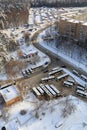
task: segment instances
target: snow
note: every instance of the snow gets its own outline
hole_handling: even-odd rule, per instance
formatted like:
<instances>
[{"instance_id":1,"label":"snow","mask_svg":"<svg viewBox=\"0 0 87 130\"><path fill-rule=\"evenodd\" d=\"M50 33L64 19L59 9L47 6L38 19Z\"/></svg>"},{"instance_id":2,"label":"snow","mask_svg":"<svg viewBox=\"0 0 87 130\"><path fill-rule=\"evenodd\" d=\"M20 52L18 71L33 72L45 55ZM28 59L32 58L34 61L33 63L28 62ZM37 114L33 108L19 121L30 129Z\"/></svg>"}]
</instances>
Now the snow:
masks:
<instances>
[{"instance_id":1,"label":"snow","mask_svg":"<svg viewBox=\"0 0 87 130\"><path fill-rule=\"evenodd\" d=\"M7 75L4 73L0 73L0 80L7 80Z\"/></svg>"},{"instance_id":2,"label":"snow","mask_svg":"<svg viewBox=\"0 0 87 130\"><path fill-rule=\"evenodd\" d=\"M20 130L18 128L19 126L18 121L19 120L15 119L11 121L5 125L6 129L9 130L7 129L12 130Z\"/></svg>"},{"instance_id":3,"label":"snow","mask_svg":"<svg viewBox=\"0 0 87 130\"><path fill-rule=\"evenodd\" d=\"M22 34L20 33L19 34L17 39L19 42L20 48L24 54L26 54L38 52L38 54L39 60L34 62L36 63L34 64L28 64L27 68L33 68L44 65L45 61L46 62L50 63L51 62L49 57L45 54L43 53L33 46L34 45L30 43L30 45L26 45L25 40L24 42L24 39L22 43L20 39L22 38ZM17 51L13 51L15 52L9 53L8 57L9 61L12 57L13 58L16 60L20 60L18 56ZM6 74L7 73L1 73L0 76L0 80L7 80L8 78ZM13 77L13 79L17 78L21 78L22 76L20 72L16 77ZM20 32L20 31L21 29L20 27L19 31L14 32L16 33ZM8 32L10 31L9 29ZM33 33L35 33L34 31Z\"/></svg>"},{"instance_id":4,"label":"snow","mask_svg":"<svg viewBox=\"0 0 87 130\"><path fill-rule=\"evenodd\" d=\"M48 101L39 101L36 99L32 99L31 103L30 101L25 99L25 101L19 103L14 105L8 109L10 110L8 111L9 115L8 121L10 121L16 119L18 120L20 130L45 130L43 129L52 130L57 130L55 129L62 130L78 130L76 129L83 130L87 130L87 103L84 102L75 97L71 96L70 96L59 99ZM70 114L69 114L65 117L63 117L62 112L62 111L66 105L66 101L68 97L68 102L67 106L72 103L75 108L75 110ZM28 112L24 115L22 115L21 116L20 111L23 110L23 109L27 111ZM36 118L35 114L37 110L37 112L39 116L40 117ZM39 109L36 108L39 106ZM67 109L69 109L68 107ZM14 130L13 128L12 130Z\"/></svg>"},{"instance_id":5,"label":"snow","mask_svg":"<svg viewBox=\"0 0 87 130\"><path fill-rule=\"evenodd\" d=\"M78 49L74 48L73 51L74 51L73 54L73 58L71 58L71 52L68 51L70 51L69 48L66 48L71 46L67 46L63 48L62 47L58 49L56 48L55 43L54 41L50 42L43 41L41 37L43 36L41 35L44 35L46 30L42 32L38 37L38 41L41 41L39 42L40 44L41 45L45 48L49 50L55 54L57 55L64 60L68 62L74 66L78 68L83 70L83 71L87 72L87 61L86 63L87 58L86 60L87 57L86 54L87 56L86 51L85 53L83 49L83 54L81 58L78 51L80 50L77 48Z\"/></svg>"},{"instance_id":6,"label":"snow","mask_svg":"<svg viewBox=\"0 0 87 130\"><path fill-rule=\"evenodd\" d=\"M7 130L19 130L17 129L24 130L45 130L43 129L50 130L87 130L87 103L84 102L75 97L71 96L68 96L69 103L75 105L75 109L72 113L65 117L63 117L62 112L62 111L66 105L69 106L66 103L66 101L67 97L46 101L45 100L39 101L32 93L28 93L30 94L24 100L17 103L8 108L8 111L5 113L9 115L8 116L6 121L5 122L1 116L0 121L0 129L2 126L6 126ZM48 46L48 43L42 42L41 35L37 38L41 41L40 44L44 47L48 49L62 58L68 61L75 66L87 71L87 66L83 65L82 63L78 63L77 60L74 60L64 54L62 50L60 53L58 49L57 51L55 47L53 44L49 44L52 46ZM33 12L32 8L30 13L32 13L29 18L30 22L30 24L34 24L37 20L38 24L44 17L48 17L46 13L47 11L49 14L49 19L52 19L51 15L51 11L53 12L57 11L57 10L53 8L52 10L48 8L43 8L42 6L41 10L37 9L34 9L34 12ZM34 67L42 65L47 61L50 62L50 58L46 55L40 51L38 50L31 44L28 46L27 47L25 43L18 42L20 43L20 47L24 53L31 51L38 51L38 53L40 57L40 61L35 63L37 64L35 65L30 65L27 67ZM83 85L85 85L85 82L68 70L67 69L63 69L64 72L68 74L72 77L79 83ZM37 15L41 11L41 15L44 15L42 16L36 16L36 19L34 19L34 14L36 10ZM17 58L17 53L15 52L8 55L10 56L8 57L12 56ZM3 77L2 73L0 76L1 81L2 79L4 80L7 78L5 73ZM20 31L14 32L16 33L14 34L19 33L18 38L19 40L22 36L22 34L20 34L21 28ZM25 115L21 115L20 112L22 110L26 110L26 114ZM64 10L60 9L59 8L60 13L66 12L64 7ZM17 95L11 94L10 94L9 98L11 98ZM32 36L35 32L35 31L34 29L32 32ZM46 23L47 22L47 18L43 21ZM36 112L38 113L38 117L36 117ZM84 60L82 61L85 61L85 58L83 58ZM56 14L55 12L55 16L57 16ZM12 88L12 92L13 94L13 90Z\"/></svg>"},{"instance_id":7,"label":"snow","mask_svg":"<svg viewBox=\"0 0 87 130\"><path fill-rule=\"evenodd\" d=\"M63 69L64 72L68 74L78 83L84 86L87 85L87 82L84 81L79 77L75 75L67 69Z\"/></svg>"},{"instance_id":8,"label":"snow","mask_svg":"<svg viewBox=\"0 0 87 130\"><path fill-rule=\"evenodd\" d=\"M85 104L83 102L79 102L76 107L76 109L77 109L75 113L72 114L69 118L65 120L66 121L62 123L64 124L61 126L62 127L58 129L60 130L78 130L76 129L82 130L86 130L87 129L87 117L86 110L87 112L86 108L87 110L87 104L83 105ZM86 126L83 126L84 122L86 125Z\"/></svg>"}]
</instances>

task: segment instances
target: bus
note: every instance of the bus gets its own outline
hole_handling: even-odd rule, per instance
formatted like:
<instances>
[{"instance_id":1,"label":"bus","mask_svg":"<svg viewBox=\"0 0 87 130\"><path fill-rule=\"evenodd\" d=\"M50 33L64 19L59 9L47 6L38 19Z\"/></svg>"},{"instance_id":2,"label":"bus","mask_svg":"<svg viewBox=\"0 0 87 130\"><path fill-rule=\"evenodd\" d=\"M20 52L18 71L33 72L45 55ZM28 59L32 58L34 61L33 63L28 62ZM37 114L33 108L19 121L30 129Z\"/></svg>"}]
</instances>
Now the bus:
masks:
<instances>
[{"instance_id":1,"label":"bus","mask_svg":"<svg viewBox=\"0 0 87 130\"><path fill-rule=\"evenodd\" d=\"M75 70L73 70L73 74L76 74L74 75L79 76L79 73Z\"/></svg>"},{"instance_id":2,"label":"bus","mask_svg":"<svg viewBox=\"0 0 87 130\"><path fill-rule=\"evenodd\" d=\"M59 67L56 67L52 69L52 71L57 70L59 70Z\"/></svg>"},{"instance_id":3,"label":"bus","mask_svg":"<svg viewBox=\"0 0 87 130\"><path fill-rule=\"evenodd\" d=\"M72 87L73 85L74 84L67 81L64 81L63 85L66 87Z\"/></svg>"},{"instance_id":4,"label":"bus","mask_svg":"<svg viewBox=\"0 0 87 130\"><path fill-rule=\"evenodd\" d=\"M42 86L41 87L41 88L45 93L50 100L51 98L52 100L53 96L44 85Z\"/></svg>"},{"instance_id":5,"label":"bus","mask_svg":"<svg viewBox=\"0 0 87 130\"><path fill-rule=\"evenodd\" d=\"M48 90L49 91L50 91L53 96L56 97L56 92L54 91L53 90L49 85L45 85L45 86Z\"/></svg>"},{"instance_id":6,"label":"bus","mask_svg":"<svg viewBox=\"0 0 87 130\"><path fill-rule=\"evenodd\" d=\"M37 97L39 98L41 95L41 94L34 86L32 89L34 93L36 96Z\"/></svg>"},{"instance_id":7,"label":"bus","mask_svg":"<svg viewBox=\"0 0 87 130\"><path fill-rule=\"evenodd\" d=\"M83 87L81 88L87 89L86 83L85 85L78 84L78 86Z\"/></svg>"},{"instance_id":8,"label":"bus","mask_svg":"<svg viewBox=\"0 0 87 130\"><path fill-rule=\"evenodd\" d=\"M57 73L62 71L62 69L58 69L54 70L48 73L48 75L53 75Z\"/></svg>"},{"instance_id":9,"label":"bus","mask_svg":"<svg viewBox=\"0 0 87 130\"><path fill-rule=\"evenodd\" d=\"M48 81L56 78L53 76L47 76L49 77L41 78L42 83L44 81Z\"/></svg>"},{"instance_id":10,"label":"bus","mask_svg":"<svg viewBox=\"0 0 87 130\"><path fill-rule=\"evenodd\" d=\"M57 80L60 80L68 76L68 74L64 74L58 77L57 76Z\"/></svg>"},{"instance_id":11,"label":"bus","mask_svg":"<svg viewBox=\"0 0 87 130\"><path fill-rule=\"evenodd\" d=\"M41 89L42 88L38 86L37 89L41 94L42 95L44 95L44 91Z\"/></svg>"},{"instance_id":12,"label":"bus","mask_svg":"<svg viewBox=\"0 0 87 130\"><path fill-rule=\"evenodd\" d=\"M75 81L70 79L66 80L71 83L73 83L74 86L75 82Z\"/></svg>"},{"instance_id":13,"label":"bus","mask_svg":"<svg viewBox=\"0 0 87 130\"><path fill-rule=\"evenodd\" d=\"M50 86L55 93L56 91L57 96L60 96L60 92L52 83Z\"/></svg>"},{"instance_id":14,"label":"bus","mask_svg":"<svg viewBox=\"0 0 87 130\"><path fill-rule=\"evenodd\" d=\"M76 94L77 94L83 97L87 98L87 93L83 91L77 89Z\"/></svg>"},{"instance_id":15,"label":"bus","mask_svg":"<svg viewBox=\"0 0 87 130\"><path fill-rule=\"evenodd\" d=\"M77 89L83 91L85 91L85 88L81 86L77 86L76 90Z\"/></svg>"}]
</instances>

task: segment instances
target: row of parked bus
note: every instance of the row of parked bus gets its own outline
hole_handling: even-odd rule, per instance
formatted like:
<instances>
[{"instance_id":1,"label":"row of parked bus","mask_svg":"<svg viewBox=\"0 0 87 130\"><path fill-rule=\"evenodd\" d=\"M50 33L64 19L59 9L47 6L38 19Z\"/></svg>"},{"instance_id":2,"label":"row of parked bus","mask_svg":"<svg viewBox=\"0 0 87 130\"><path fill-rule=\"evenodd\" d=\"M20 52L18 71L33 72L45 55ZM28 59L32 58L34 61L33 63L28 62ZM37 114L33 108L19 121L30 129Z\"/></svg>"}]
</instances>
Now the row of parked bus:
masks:
<instances>
[{"instance_id":1,"label":"row of parked bus","mask_svg":"<svg viewBox=\"0 0 87 130\"><path fill-rule=\"evenodd\" d=\"M73 74L74 74L79 77L86 82L87 82L87 76L83 75L81 75L75 70L73 70Z\"/></svg>"},{"instance_id":2,"label":"row of parked bus","mask_svg":"<svg viewBox=\"0 0 87 130\"><path fill-rule=\"evenodd\" d=\"M69 75L65 73L66 74L59 75L61 76L55 77L54 75L50 74L52 72L50 72L48 77L41 78L41 82L45 82L55 79L58 81L59 81L69 76ZM57 70L57 72L58 72L58 71Z\"/></svg>"},{"instance_id":3,"label":"row of parked bus","mask_svg":"<svg viewBox=\"0 0 87 130\"><path fill-rule=\"evenodd\" d=\"M29 77L31 73L32 74L34 72L32 68L28 68L28 69L22 71L22 75L25 77Z\"/></svg>"},{"instance_id":4,"label":"row of parked bus","mask_svg":"<svg viewBox=\"0 0 87 130\"><path fill-rule=\"evenodd\" d=\"M34 87L32 88L33 92L36 96L37 97L40 99L44 96L45 97L48 99L52 99L61 95L59 90L52 84L51 85L45 84L46 85L42 84L38 84L40 85L38 87Z\"/></svg>"}]
</instances>

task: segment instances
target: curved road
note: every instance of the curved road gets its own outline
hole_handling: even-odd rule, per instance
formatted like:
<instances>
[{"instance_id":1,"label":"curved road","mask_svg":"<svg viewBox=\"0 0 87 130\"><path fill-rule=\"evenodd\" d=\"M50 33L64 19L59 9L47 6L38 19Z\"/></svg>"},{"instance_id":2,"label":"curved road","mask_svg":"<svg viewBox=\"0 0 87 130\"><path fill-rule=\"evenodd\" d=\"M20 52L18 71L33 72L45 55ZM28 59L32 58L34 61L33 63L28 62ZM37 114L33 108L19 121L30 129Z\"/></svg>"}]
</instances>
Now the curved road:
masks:
<instances>
[{"instance_id":1,"label":"curved road","mask_svg":"<svg viewBox=\"0 0 87 130\"><path fill-rule=\"evenodd\" d=\"M49 56L51 59L51 65L53 66L57 66L57 65L61 67L64 66L65 66L71 71L74 69L78 71L80 75L83 74L87 76L87 73L81 69L76 67L65 60L61 58L57 55L45 48L38 43L37 40L38 35L44 30L47 28L45 28L40 30L39 31L38 33L34 33L36 34L32 36L32 40L31 41L37 49L38 49ZM33 41L33 39L34 39L34 40Z\"/></svg>"}]
</instances>

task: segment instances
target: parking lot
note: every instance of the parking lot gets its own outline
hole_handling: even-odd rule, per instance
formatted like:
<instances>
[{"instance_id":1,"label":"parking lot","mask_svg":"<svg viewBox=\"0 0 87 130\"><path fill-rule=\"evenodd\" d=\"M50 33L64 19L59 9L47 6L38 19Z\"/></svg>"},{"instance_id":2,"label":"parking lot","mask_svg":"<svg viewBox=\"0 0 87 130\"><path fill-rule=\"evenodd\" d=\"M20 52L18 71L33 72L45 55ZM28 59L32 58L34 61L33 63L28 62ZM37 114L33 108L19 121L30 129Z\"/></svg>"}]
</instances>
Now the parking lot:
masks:
<instances>
[{"instance_id":1,"label":"parking lot","mask_svg":"<svg viewBox=\"0 0 87 130\"><path fill-rule=\"evenodd\" d=\"M24 88L25 94L27 90L27 93L33 90L32 89L34 86L35 88L39 86L41 84L45 85L48 84L50 86L52 84L60 91L62 96L66 96L71 95L76 96L85 101L87 101L87 99L83 97L76 94L76 92L78 84L75 80L76 79L74 79L69 75L66 77L58 81L57 78L57 77L61 77L60 76L65 74L65 72L63 71L59 72L53 75L56 77L54 79L42 82L41 79L49 76L49 73L52 71L53 67L54 69L53 64L52 65L50 64L48 71L49 72L45 72L41 70L43 69L39 68L35 70L37 73L34 73L31 77L24 79L21 80L16 82L17 84L17 86L19 86L19 89L22 93L23 89L22 88L26 86L27 86L27 89L25 89ZM73 81L74 83L73 85L68 87L66 86L64 86L64 81ZM22 86L21 88L20 86L21 84ZM56 67L55 64L54 66ZM58 65L57 67L59 67Z\"/></svg>"}]
</instances>

